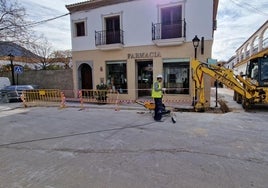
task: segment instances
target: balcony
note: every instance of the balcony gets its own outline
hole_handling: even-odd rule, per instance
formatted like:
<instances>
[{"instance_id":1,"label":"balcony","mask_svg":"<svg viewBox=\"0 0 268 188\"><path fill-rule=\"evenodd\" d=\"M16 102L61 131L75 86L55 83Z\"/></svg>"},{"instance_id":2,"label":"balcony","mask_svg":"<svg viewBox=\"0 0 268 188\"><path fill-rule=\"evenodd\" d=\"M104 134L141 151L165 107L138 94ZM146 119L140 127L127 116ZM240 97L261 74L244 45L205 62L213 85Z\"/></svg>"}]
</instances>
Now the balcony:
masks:
<instances>
[{"instance_id":1,"label":"balcony","mask_svg":"<svg viewBox=\"0 0 268 188\"><path fill-rule=\"evenodd\" d=\"M122 49L124 44L124 32L123 30L119 30L109 31L103 30L105 31L95 31L95 43L96 47L102 50L109 50Z\"/></svg>"},{"instance_id":2,"label":"balcony","mask_svg":"<svg viewBox=\"0 0 268 188\"><path fill-rule=\"evenodd\" d=\"M181 22L180 23L172 24L164 24L160 23L152 24L152 39L154 43L158 46L171 46L178 45L182 44L185 40L186 34L186 24L185 20L181 20Z\"/></svg>"}]
</instances>

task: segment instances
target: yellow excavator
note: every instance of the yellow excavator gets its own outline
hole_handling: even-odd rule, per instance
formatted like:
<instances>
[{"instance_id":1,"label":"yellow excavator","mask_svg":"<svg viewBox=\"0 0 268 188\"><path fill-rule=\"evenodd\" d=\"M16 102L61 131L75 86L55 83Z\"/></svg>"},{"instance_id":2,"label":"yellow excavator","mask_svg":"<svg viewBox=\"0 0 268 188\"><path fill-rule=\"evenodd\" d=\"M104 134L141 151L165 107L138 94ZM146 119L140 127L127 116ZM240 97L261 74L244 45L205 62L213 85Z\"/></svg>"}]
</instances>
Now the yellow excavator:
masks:
<instances>
[{"instance_id":1,"label":"yellow excavator","mask_svg":"<svg viewBox=\"0 0 268 188\"><path fill-rule=\"evenodd\" d=\"M196 60L191 61L192 78L194 82L195 94L194 109L199 112L204 111L208 105L206 105L207 101L205 97L204 78L204 74L205 74L217 80L223 84L230 89L234 90L234 98L238 103L242 103L243 108L246 110L250 108L255 104L268 104L268 54L261 53L249 59L247 66L246 75L235 75L232 69L228 69L224 67L206 63Z\"/></svg>"}]
</instances>

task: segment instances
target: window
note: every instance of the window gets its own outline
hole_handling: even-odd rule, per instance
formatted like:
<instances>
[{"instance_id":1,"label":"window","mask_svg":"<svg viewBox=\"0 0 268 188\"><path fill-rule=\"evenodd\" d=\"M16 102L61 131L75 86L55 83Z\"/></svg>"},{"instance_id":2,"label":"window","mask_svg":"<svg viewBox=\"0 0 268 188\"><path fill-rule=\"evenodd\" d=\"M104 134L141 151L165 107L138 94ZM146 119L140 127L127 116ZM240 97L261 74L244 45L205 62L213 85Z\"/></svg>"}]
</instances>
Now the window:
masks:
<instances>
[{"instance_id":1,"label":"window","mask_svg":"<svg viewBox=\"0 0 268 188\"><path fill-rule=\"evenodd\" d=\"M105 20L106 26L106 43L109 44L120 43L120 16L115 16L111 17L107 17Z\"/></svg>"},{"instance_id":2,"label":"window","mask_svg":"<svg viewBox=\"0 0 268 188\"><path fill-rule=\"evenodd\" d=\"M77 37L81 36L85 36L85 22L83 21L84 22L79 22L75 23L76 35Z\"/></svg>"},{"instance_id":3,"label":"window","mask_svg":"<svg viewBox=\"0 0 268 188\"><path fill-rule=\"evenodd\" d=\"M257 62L253 68L252 67L251 77L252 79L257 80L258 80L258 66Z\"/></svg>"},{"instance_id":4,"label":"window","mask_svg":"<svg viewBox=\"0 0 268 188\"><path fill-rule=\"evenodd\" d=\"M162 39L177 38L183 37L182 36L182 6L180 5L177 6L167 7L161 9L161 25L162 35Z\"/></svg>"},{"instance_id":5,"label":"window","mask_svg":"<svg viewBox=\"0 0 268 188\"><path fill-rule=\"evenodd\" d=\"M263 62L261 64L261 81L268 81L268 58L264 60L263 58Z\"/></svg>"},{"instance_id":6,"label":"window","mask_svg":"<svg viewBox=\"0 0 268 188\"><path fill-rule=\"evenodd\" d=\"M166 94L189 94L189 68L190 64L188 59L177 59L171 60L167 59L169 60L164 60L163 64L164 78L164 87L167 88Z\"/></svg>"},{"instance_id":7,"label":"window","mask_svg":"<svg viewBox=\"0 0 268 188\"><path fill-rule=\"evenodd\" d=\"M107 62L106 65L107 83L107 84L113 91L117 91L120 93L128 93L127 88L128 90L127 83L127 69L126 62Z\"/></svg>"}]
</instances>

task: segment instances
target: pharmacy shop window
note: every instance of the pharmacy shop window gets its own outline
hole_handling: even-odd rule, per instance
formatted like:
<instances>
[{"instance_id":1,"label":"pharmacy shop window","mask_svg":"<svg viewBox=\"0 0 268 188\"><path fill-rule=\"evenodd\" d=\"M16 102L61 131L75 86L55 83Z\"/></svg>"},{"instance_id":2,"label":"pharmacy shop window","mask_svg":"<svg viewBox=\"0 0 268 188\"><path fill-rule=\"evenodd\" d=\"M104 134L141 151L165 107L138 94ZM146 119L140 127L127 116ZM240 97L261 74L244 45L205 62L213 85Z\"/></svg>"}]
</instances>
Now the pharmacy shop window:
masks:
<instances>
[{"instance_id":1,"label":"pharmacy shop window","mask_svg":"<svg viewBox=\"0 0 268 188\"><path fill-rule=\"evenodd\" d=\"M108 87L114 91L116 91L120 93L128 93L127 76L127 66L126 62L122 61L119 62L106 62L107 83Z\"/></svg>"},{"instance_id":2,"label":"pharmacy shop window","mask_svg":"<svg viewBox=\"0 0 268 188\"><path fill-rule=\"evenodd\" d=\"M166 94L189 94L189 68L190 62L180 61L179 60L175 62L173 61L168 62L170 61L163 62L164 81L163 82L165 88L167 88Z\"/></svg>"}]
</instances>

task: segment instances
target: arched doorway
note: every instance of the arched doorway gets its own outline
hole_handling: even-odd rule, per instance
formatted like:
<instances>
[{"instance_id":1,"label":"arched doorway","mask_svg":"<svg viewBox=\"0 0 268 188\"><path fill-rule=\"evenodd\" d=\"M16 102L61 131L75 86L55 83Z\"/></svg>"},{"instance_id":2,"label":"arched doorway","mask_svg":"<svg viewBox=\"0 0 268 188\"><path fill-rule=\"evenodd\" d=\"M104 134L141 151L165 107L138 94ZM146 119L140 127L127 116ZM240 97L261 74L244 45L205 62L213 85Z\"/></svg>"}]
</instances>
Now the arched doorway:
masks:
<instances>
[{"instance_id":1,"label":"arched doorway","mask_svg":"<svg viewBox=\"0 0 268 188\"><path fill-rule=\"evenodd\" d=\"M80 67L81 75L81 86L82 88L80 89L93 89L92 78L92 69L89 65L84 63L84 65L83 63Z\"/></svg>"}]
</instances>

